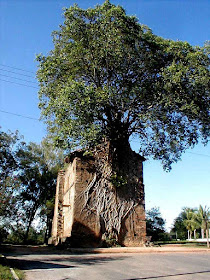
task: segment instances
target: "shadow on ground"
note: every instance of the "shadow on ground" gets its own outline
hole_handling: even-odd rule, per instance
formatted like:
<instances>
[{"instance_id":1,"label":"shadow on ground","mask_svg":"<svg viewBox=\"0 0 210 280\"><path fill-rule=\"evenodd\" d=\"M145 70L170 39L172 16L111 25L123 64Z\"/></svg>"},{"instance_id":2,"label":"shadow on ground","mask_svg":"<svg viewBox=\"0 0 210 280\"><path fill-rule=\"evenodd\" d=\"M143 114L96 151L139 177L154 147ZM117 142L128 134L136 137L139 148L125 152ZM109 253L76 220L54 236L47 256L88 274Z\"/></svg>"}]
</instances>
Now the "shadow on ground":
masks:
<instances>
[{"instance_id":1,"label":"shadow on ground","mask_svg":"<svg viewBox=\"0 0 210 280\"><path fill-rule=\"evenodd\" d=\"M23 270L35 270L39 269L40 270L70 268L74 268L83 265L90 266L88 265L102 264L108 262L124 259L126 258L126 256L120 257L116 255L112 257L104 256L98 256L96 257L83 254L83 257L81 257L81 254L76 255L64 250L57 250L54 248L35 246L15 246L9 245L7 246L0 246L0 251L6 256L9 263L13 268L17 268Z\"/></svg>"},{"instance_id":2,"label":"shadow on ground","mask_svg":"<svg viewBox=\"0 0 210 280\"><path fill-rule=\"evenodd\" d=\"M25 259L17 258L14 259L8 256L7 259L9 263L12 267L24 270L47 269L53 269L70 268L74 268L80 265L91 265L100 264L121 259L125 259L123 258L116 258L116 255L114 258L110 257L98 257L96 258L92 257L82 259L80 256L80 258L70 257L52 258L50 260L44 259L40 261L41 260L29 260ZM72 264L71 265L67 264L67 262ZM62 262L62 264L58 263ZM66 264L64 263L63 262L66 262Z\"/></svg>"}]
</instances>

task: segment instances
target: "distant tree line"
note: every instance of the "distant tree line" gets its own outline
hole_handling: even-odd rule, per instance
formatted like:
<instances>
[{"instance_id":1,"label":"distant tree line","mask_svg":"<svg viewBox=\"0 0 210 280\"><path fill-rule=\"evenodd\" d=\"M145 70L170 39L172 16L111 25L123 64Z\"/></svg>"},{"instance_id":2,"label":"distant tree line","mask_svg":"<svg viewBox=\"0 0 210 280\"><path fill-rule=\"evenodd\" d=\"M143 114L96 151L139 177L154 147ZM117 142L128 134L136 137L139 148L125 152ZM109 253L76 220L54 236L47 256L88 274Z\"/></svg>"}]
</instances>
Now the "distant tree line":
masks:
<instances>
[{"instance_id":1,"label":"distant tree line","mask_svg":"<svg viewBox=\"0 0 210 280\"><path fill-rule=\"evenodd\" d=\"M162 217L159 207L154 207L147 211L146 212L146 228L147 236L149 236L151 237L151 241L163 241L170 240L170 236L169 235L166 231L165 225L165 221Z\"/></svg>"},{"instance_id":2,"label":"distant tree line","mask_svg":"<svg viewBox=\"0 0 210 280\"><path fill-rule=\"evenodd\" d=\"M57 173L61 166L63 158L62 150L54 149L48 139L44 139L41 144L31 143L26 144L17 131L15 133L9 132L4 132L0 130L0 242L21 243L43 243L47 241L51 230L51 225L53 214L55 189ZM35 219L37 222L37 226L32 226Z\"/></svg>"},{"instance_id":3,"label":"distant tree line","mask_svg":"<svg viewBox=\"0 0 210 280\"><path fill-rule=\"evenodd\" d=\"M209 248L209 240L210 216L210 209L206 206L204 207L200 205L198 208L191 208L187 207L183 208L183 209L177 218L175 219L171 233L175 235L176 239L192 239L192 236L194 239L201 238L206 238L207 240L207 245Z\"/></svg>"},{"instance_id":4,"label":"distant tree line","mask_svg":"<svg viewBox=\"0 0 210 280\"><path fill-rule=\"evenodd\" d=\"M209 239L210 217L210 209L206 206L204 207L200 205L198 208L194 208L184 207L182 211L174 221L173 226L170 232L171 233L167 233L165 226L165 220L162 218L160 210L158 207L154 207L147 211L146 212L146 220L147 236L151 236L151 241L167 241L175 239L178 240L185 240L189 239L189 240L201 238L204 239L205 237L207 241L207 245L209 248Z\"/></svg>"}]
</instances>

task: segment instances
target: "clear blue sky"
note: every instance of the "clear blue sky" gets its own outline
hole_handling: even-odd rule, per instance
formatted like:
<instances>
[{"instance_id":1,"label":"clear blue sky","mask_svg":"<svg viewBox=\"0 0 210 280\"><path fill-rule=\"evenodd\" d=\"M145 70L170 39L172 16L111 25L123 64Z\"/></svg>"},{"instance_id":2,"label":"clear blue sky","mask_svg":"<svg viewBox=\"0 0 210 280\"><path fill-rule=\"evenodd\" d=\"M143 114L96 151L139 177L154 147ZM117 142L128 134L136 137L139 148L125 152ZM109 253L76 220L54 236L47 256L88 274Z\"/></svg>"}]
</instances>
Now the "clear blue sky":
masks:
<instances>
[{"instance_id":1,"label":"clear blue sky","mask_svg":"<svg viewBox=\"0 0 210 280\"><path fill-rule=\"evenodd\" d=\"M97 4L103 3L103 1L89 0L68 1L44 0L0 0L0 97L0 110L39 119L40 113L38 108L37 85L34 78L36 70L35 56L39 53L47 54L53 47L51 37L51 32L58 29L59 24L63 23L62 8L71 6L76 2L83 8L93 7ZM195 207L200 204L210 206L210 147L198 146L184 154L181 161L174 165L171 173L165 173L159 163L152 160L146 161L144 165L144 177L146 197L146 208L148 209L154 206L159 206L163 216L167 221L168 228L184 206ZM210 40L210 0L167 0L129 0L113 0L112 3L119 4L124 7L129 15L136 15L140 23L148 25L154 33L168 39L188 41L190 44L202 46L206 40ZM17 129L24 135L26 141L40 142L46 133L45 127L41 121L16 116L0 112L0 125L6 132L9 128L12 132ZM131 143L134 149L138 150L138 143ZM18 68L32 72L20 71L11 67ZM14 83L24 84L28 86L19 85ZM26 82L21 80L27 80L32 82Z\"/></svg>"}]
</instances>

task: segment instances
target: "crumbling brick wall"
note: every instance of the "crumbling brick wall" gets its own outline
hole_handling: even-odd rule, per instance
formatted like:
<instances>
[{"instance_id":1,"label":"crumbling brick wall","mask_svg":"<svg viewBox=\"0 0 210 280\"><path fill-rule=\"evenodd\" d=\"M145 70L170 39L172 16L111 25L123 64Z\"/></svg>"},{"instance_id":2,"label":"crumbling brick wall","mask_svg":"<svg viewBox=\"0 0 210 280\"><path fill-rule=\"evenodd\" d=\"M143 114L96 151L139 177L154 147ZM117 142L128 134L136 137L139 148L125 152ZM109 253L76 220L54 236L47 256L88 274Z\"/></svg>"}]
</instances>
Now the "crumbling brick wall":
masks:
<instances>
[{"instance_id":1,"label":"crumbling brick wall","mask_svg":"<svg viewBox=\"0 0 210 280\"><path fill-rule=\"evenodd\" d=\"M82 152L74 152L68 160L68 165L65 171L63 170L59 172L57 183L55 205L54 216L52 230L52 236L50 240L50 243L58 244L59 241L63 242L68 241L73 247L84 246L100 246L103 232L103 225L100 220L100 216L92 209L85 207L87 201L86 194L86 189L93 180L96 175L95 157L85 157ZM136 203L135 206L134 211L128 212L126 216L122 221L121 229L119 235L119 243L124 246L140 246L144 245L146 236L145 210L144 199L143 170L143 158L133 152L129 155L128 168L129 178L131 187L126 191L122 189L117 192L119 197L125 196L129 199L135 198Z\"/></svg>"}]
</instances>

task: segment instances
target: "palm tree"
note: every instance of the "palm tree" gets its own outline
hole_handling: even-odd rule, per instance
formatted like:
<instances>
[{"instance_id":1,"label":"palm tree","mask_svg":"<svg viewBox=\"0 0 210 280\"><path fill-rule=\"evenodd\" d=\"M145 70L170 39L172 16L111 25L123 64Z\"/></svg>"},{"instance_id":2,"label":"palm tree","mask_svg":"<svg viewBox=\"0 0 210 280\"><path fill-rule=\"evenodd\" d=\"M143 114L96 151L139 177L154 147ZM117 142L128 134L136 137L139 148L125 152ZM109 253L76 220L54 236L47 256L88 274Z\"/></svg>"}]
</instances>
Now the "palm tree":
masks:
<instances>
[{"instance_id":1,"label":"palm tree","mask_svg":"<svg viewBox=\"0 0 210 280\"><path fill-rule=\"evenodd\" d=\"M196 239L196 230L201 228L201 226L200 222L198 218L198 210L197 208L193 210L193 215L192 220L193 218L192 227L194 231L194 239Z\"/></svg>"},{"instance_id":2,"label":"palm tree","mask_svg":"<svg viewBox=\"0 0 210 280\"><path fill-rule=\"evenodd\" d=\"M194 218L195 214L195 209L189 208L184 208L185 213L185 217L186 217L183 222L185 226L188 231L188 239L192 239L192 233L197 227L197 226L196 222Z\"/></svg>"},{"instance_id":3,"label":"palm tree","mask_svg":"<svg viewBox=\"0 0 210 280\"><path fill-rule=\"evenodd\" d=\"M200 223L201 229L203 229L204 232L206 232L207 246L209 249L209 234L210 218L210 210L207 206L203 207L200 205L196 215L196 221Z\"/></svg>"}]
</instances>

